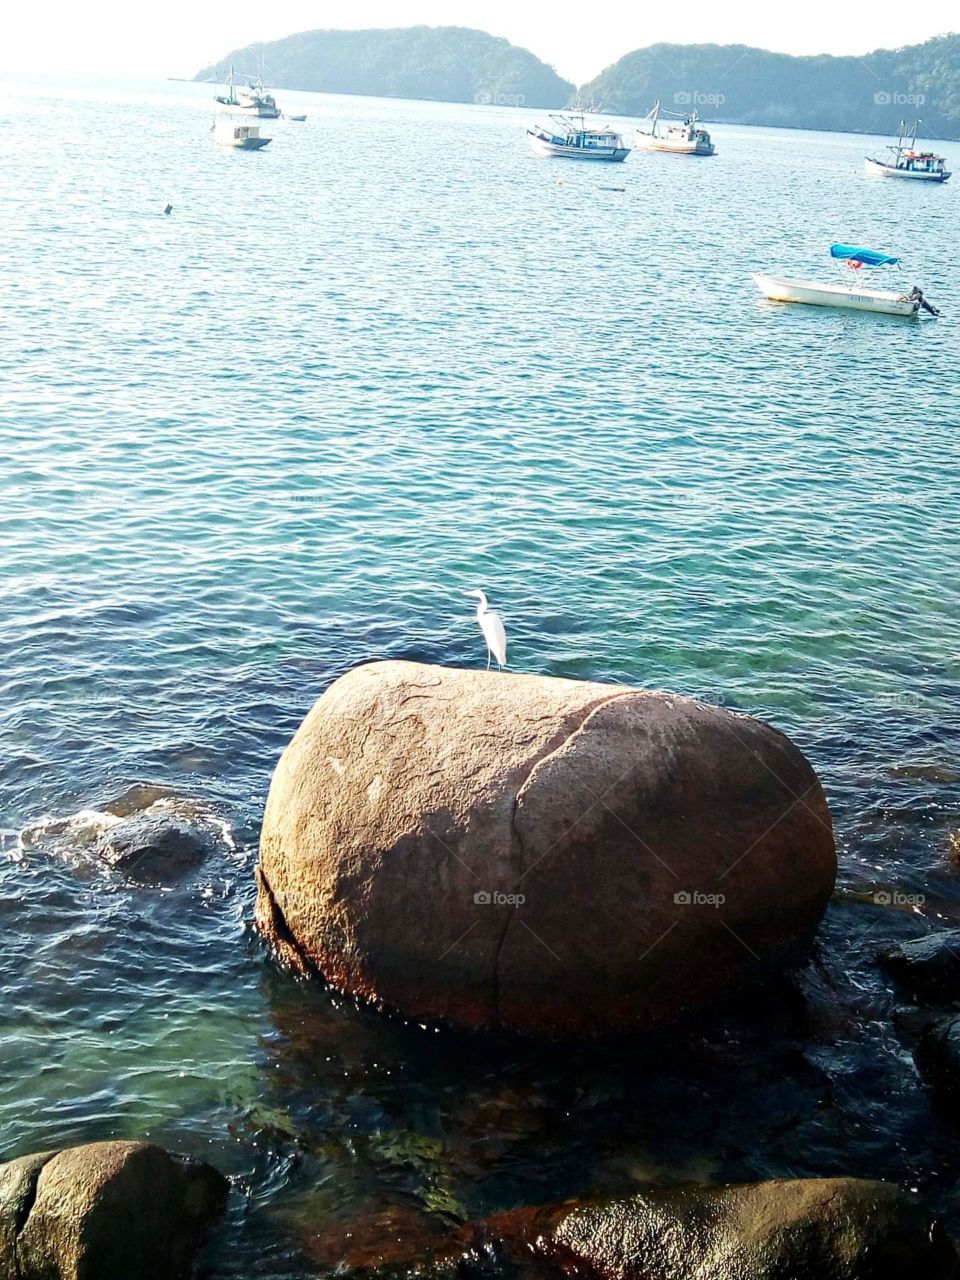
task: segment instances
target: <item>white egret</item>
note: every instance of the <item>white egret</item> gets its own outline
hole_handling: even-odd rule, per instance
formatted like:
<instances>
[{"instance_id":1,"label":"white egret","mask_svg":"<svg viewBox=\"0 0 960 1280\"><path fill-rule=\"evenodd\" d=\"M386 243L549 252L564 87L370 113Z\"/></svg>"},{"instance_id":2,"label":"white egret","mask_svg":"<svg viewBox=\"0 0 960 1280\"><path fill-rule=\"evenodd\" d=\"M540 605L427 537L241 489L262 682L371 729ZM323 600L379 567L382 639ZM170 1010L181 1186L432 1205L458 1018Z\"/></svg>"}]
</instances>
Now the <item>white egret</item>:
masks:
<instances>
[{"instance_id":1,"label":"white egret","mask_svg":"<svg viewBox=\"0 0 960 1280\"><path fill-rule=\"evenodd\" d=\"M477 609L477 619L486 642L488 653L487 671L490 669L492 657L496 657L500 669L506 665L506 652L507 644L505 630L502 620L498 614L489 608L487 597L484 591L475 589L464 593L468 596L477 598L479 602Z\"/></svg>"}]
</instances>

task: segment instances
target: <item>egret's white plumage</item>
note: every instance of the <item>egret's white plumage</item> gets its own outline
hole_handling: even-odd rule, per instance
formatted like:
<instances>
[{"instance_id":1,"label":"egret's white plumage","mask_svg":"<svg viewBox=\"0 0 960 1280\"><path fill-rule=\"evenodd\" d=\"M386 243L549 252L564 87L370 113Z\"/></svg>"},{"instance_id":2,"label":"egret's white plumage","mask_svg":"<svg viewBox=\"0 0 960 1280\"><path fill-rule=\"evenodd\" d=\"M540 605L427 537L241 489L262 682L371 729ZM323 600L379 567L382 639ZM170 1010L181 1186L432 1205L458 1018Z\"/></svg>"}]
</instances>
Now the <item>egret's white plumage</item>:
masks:
<instances>
[{"instance_id":1,"label":"egret's white plumage","mask_svg":"<svg viewBox=\"0 0 960 1280\"><path fill-rule=\"evenodd\" d=\"M487 645L488 655L487 669L490 670L491 660L494 656L501 668L506 665L506 652L507 644L504 626L500 616L489 608L487 597L484 591L477 589L464 593L479 600L476 616Z\"/></svg>"}]
</instances>

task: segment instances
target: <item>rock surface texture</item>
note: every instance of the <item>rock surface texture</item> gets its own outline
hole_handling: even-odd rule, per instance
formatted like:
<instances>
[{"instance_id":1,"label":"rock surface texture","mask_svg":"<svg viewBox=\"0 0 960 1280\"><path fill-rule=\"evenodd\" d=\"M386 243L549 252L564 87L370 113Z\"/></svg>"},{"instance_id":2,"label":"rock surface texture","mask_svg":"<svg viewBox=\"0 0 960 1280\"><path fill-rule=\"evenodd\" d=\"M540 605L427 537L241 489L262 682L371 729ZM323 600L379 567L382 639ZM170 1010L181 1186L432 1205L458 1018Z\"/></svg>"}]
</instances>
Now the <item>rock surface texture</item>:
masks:
<instances>
[{"instance_id":1,"label":"rock surface texture","mask_svg":"<svg viewBox=\"0 0 960 1280\"><path fill-rule=\"evenodd\" d=\"M960 929L950 929L895 945L882 953L881 960L890 973L919 999L952 1001L960 998Z\"/></svg>"},{"instance_id":2,"label":"rock surface texture","mask_svg":"<svg viewBox=\"0 0 960 1280\"><path fill-rule=\"evenodd\" d=\"M124 818L106 830L98 841L96 853L105 865L124 874L131 881L147 884L162 884L172 882L197 868L209 850L209 844L199 829L175 817L162 814L143 813Z\"/></svg>"},{"instance_id":3,"label":"rock surface texture","mask_svg":"<svg viewBox=\"0 0 960 1280\"><path fill-rule=\"evenodd\" d=\"M942 1227L915 1199L889 1183L840 1178L788 1180L729 1186L655 1189L609 1203L507 1213L491 1219L478 1230L472 1248L501 1250L519 1259L532 1253L559 1264L560 1272L604 1280L907 1280L956 1280L960 1275L956 1249Z\"/></svg>"},{"instance_id":4,"label":"rock surface texture","mask_svg":"<svg viewBox=\"0 0 960 1280\"><path fill-rule=\"evenodd\" d=\"M201 1162L176 1157L149 1143L116 1141L90 1144L70 1149L31 1155L0 1165L0 1280L173 1280L189 1274L192 1259L205 1227L225 1205L228 1183L216 1170Z\"/></svg>"},{"instance_id":5,"label":"rock surface texture","mask_svg":"<svg viewBox=\"0 0 960 1280\"><path fill-rule=\"evenodd\" d=\"M828 807L812 767L784 735L753 719L679 697L602 684L386 662L359 667L333 684L310 712L277 766L267 803L260 849L258 922L286 963L301 971L320 971L335 987L421 1020L572 1035L651 1025L727 990L756 964L785 954L818 920L833 889L837 861Z\"/></svg>"}]
</instances>

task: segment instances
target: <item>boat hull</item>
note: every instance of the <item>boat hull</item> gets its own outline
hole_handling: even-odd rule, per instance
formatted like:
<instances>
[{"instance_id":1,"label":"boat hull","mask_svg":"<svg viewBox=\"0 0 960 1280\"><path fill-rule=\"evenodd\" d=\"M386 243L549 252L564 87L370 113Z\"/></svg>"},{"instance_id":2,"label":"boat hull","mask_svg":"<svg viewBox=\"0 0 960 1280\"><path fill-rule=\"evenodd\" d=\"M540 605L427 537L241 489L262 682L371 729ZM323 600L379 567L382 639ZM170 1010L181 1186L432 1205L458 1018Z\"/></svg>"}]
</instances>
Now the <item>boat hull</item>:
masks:
<instances>
[{"instance_id":1,"label":"boat hull","mask_svg":"<svg viewBox=\"0 0 960 1280\"><path fill-rule=\"evenodd\" d=\"M752 277L760 290L769 300L904 316L916 316L920 306L919 299L909 299L904 295L891 292L778 278L757 274Z\"/></svg>"},{"instance_id":2,"label":"boat hull","mask_svg":"<svg viewBox=\"0 0 960 1280\"><path fill-rule=\"evenodd\" d=\"M570 146L554 143L546 139L530 134L530 145L535 154L542 157L559 158L587 161L612 163L623 162L630 153L630 149L625 147L593 148Z\"/></svg>"},{"instance_id":3,"label":"boat hull","mask_svg":"<svg viewBox=\"0 0 960 1280\"><path fill-rule=\"evenodd\" d=\"M711 144L707 147L695 142L672 142L665 139L648 137L637 143L638 147L644 151L680 155L709 157L714 155L716 151L715 145Z\"/></svg>"},{"instance_id":4,"label":"boat hull","mask_svg":"<svg viewBox=\"0 0 960 1280\"><path fill-rule=\"evenodd\" d=\"M250 151L256 151L265 147L273 140L269 138L245 138L247 139L235 140L215 139L217 144L228 149L234 149Z\"/></svg>"},{"instance_id":5,"label":"boat hull","mask_svg":"<svg viewBox=\"0 0 960 1280\"><path fill-rule=\"evenodd\" d=\"M215 99L215 110L226 114L258 119L276 119L280 117L279 109L237 102Z\"/></svg>"},{"instance_id":6,"label":"boat hull","mask_svg":"<svg viewBox=\"0 0 960 1280\"><path fill-rule=\"evenodd\" d=\"M865 162L866 173L870 176L904 179L927 182L942 183L948 180L952 174L948 171L930 172L898 168L873 159L867 158Z\"/></svg>"}]
</instances>

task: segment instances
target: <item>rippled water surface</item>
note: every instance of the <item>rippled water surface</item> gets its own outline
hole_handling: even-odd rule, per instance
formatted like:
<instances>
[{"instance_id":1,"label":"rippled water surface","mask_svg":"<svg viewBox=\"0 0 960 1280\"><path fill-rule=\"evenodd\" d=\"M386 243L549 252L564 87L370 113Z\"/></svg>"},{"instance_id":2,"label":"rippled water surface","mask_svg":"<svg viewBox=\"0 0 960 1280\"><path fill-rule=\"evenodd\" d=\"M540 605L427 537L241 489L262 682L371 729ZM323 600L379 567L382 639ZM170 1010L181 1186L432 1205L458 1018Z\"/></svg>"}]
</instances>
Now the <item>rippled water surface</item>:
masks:
<instances>
[{"instance_id":1,"label":"rippled water surface","mask_svg":"<svg viewBox=\"0 0 960 1280\"><path fill-rule=\"evenodd\" d=\"M361 1260L389 1246L412 1255L449 1222L528 1202L659 1181L841 1172L888 1176L917 1189L960 1230L951 1194L960 1170L956 1129L934 1111L911 1065L917 1020L875 968L876 946L960 918L960 884L947 856L960 825L958 385L960 381L960 267L955 250L959 187L903 189L862 177L863 138L717 127L714 161L635 156L619 169L534 160L523 142L528 112L282 94L309 122L267 125L275 140L262 154L225 153L211 142L207 87L6 83L0 87L4 304L0 316L0 1140L3 1156L89 1138L144 1135L209 1156L235 1177L232 1215L207 1264L220 1277L323 1273L352 1241ZM697 694L770 718L802 744L824 778L841 841L841 884L811 963L793 985L678 1039L573 1052L423 1032L335 1001L273 970L249 928L257 832L272 765L305 711L336 675L374 656L479 665L485 659L463 590L478 584L507 618L513 669L636 683ZM206 805L226 834L200 874L174 890L135 888L79 863L38 822L100 808L136 782L162 783ZM756 268L832 278L825 248L838 238L898 251L944 317L923 323L765 304L748 279Z\"/></svg>"}]
</instances>

